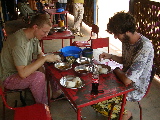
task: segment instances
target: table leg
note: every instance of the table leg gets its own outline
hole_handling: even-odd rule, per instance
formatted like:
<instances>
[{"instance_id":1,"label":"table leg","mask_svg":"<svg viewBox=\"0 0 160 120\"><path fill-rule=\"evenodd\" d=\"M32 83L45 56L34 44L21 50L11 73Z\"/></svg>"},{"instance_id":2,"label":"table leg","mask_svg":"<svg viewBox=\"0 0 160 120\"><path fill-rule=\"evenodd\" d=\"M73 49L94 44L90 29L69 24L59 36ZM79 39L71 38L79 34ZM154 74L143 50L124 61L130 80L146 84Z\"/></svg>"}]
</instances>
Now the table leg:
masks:
<instances>
[{"instance_id":1,"label":"table leg","mask_svg":"<svg viewBox=\"0 0 160 120\"><path fill-rule=\"evenodd\" d=\"M72 46L72 38L70 38L70 46Z\"/></svg>"},{"instance_id":2,"label":"table leg","mask_svg":"<svg viewBox=\"0 0 160 120\"><path fill-rule=\"evenodd\" d=\"M43 40L40 40L40 44L42 51L43 53L44 51Z\"/></svg>"},{"instance_id":3,"label":"table leg","mask_svg":"<svg viewBox=\"0 0 160 120\"><path fill-rule=\"evenodd\" d=\"M48 102L49 107L50 105L50 98L51 100L50 95L50 88L49 81L47 81L47 90Z\"/></svg>"},{"instance_id":4,"label":"table leg","mask_svg":"<svg viewBox=\"0 0 160 120\"><path fill-rule=\"evenodd\" d=\"M54 26L55 23L55 15L52 15L52 22Z\"/></svg>"},{"instance_id":5,"label":"table leg","mask_svg":"<svg viewBox=\"0 0 160 120\"><path fill-rule=\"evenodd\" d=\"M77 111L77 120L82 120L81 117L81 108L78 108Z\"/></svg>"},{"instance_id":6,"label":"table leg","mask_svg":"<svg viewBox=\"0 0 160 120\"><path fill-rule=\"evenodd\" d=\"M126 103L126 94L123 94L123 98L121 108L119 118L119 120L122 120L124 109L124 107Z\"/></svg>"},{"instance_id":7,"label":"table leg","mask_svg":"<svg viewBox=\"0 0 160 120\"><path fill-rule=\"evenodd\" d=\"M66 27L68 28L67 16L67 12L65 16L66 16Z\"/></svg>"},{"instance_id":8,"label":"table leg","mask_svg":"<svg viewBox=\"0 0 160 120\"><path fill-rule=\"evenodd\" d=\"M62 40L62 49L63 47L63 38Z\"/></svg>"},{"instance_id":9,"label":"table leg","mask_svg":"<svg viewBox=\"0 0 160 120\"><path fill-rule=\"evenodd\" d=\"M48 72L47 73L47 69L45 73L46 75L47 87L47 92L48 102L48 106L50 106L50 81L49 83L50 76Z\"/></svg>"}]
</instances>

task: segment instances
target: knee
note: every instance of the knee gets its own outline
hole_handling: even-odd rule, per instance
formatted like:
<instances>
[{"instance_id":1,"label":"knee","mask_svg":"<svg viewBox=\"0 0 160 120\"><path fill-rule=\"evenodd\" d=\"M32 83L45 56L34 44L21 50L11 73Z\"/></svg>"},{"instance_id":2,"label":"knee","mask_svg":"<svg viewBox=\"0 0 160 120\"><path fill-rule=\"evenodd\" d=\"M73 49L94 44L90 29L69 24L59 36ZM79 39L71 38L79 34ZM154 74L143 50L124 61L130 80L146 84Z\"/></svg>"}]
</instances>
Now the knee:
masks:
<instances>
[{"instance_id":1,"label":"knee","mask_svg":"<svg viewBox=\"0 0 160 120\"><path fill-rule=\"evenodd\" d=\"M45 81L45 74L39 71L37 71L33 73L35 78L39 81L42 81L40 82Z\"/></svg>"}]
</instances>

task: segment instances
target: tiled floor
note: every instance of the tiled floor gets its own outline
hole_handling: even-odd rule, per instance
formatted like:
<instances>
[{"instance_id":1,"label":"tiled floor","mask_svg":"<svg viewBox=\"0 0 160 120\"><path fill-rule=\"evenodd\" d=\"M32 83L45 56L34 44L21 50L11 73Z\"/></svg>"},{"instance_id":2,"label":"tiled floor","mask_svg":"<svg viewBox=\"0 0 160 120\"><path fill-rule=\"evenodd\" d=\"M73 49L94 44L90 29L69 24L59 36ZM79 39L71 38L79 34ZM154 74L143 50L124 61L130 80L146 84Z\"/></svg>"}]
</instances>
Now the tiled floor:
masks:
<instances>
[{"instance_id":1,"label":"tiled floor","mask_svg":"<svg viewBox=\"0 0 160 120\"><path fill-rule=\"evenodd\" d=\"M160 83L156 80L154 80L149 93L141 102L143 109L143 120L160 120L159 111L160 113L160 96L159 92L160 88ZM58 101L51 103L50 108L50 110L52 114L53 120L76 120L76 114L74 110L71 106L67 100L62 100ZM83 107L82 112L83 120L107 120L107 118L97 113L89 106L84 108ZM18 21L8 21L6 25L6 29L8 34L10 34L19 29L20 28L25 27L25 24L20 20L16 20ZM45 41L44 46L45 48L45 52L50 52L55 51L60 49L59 43L60 44L61 44L61 40L53 40L49 41ZM133 116L133 120L139 120L139 111L138 104L133 102L127 102L126 108L132 112ZM90 33L88 26L85 26L83 23L82 32L86 35L83 37L76 36L76 40L85 40L89 39ZM19 100L19 95L18 93L13 93L8 96L8 101L9 105L14 105L14 101L15 99ZM120 54L120 50L117 48L116 47L116 42L114 45L110 43L111 46L115 46L111 48L110 49L110 53L116 54ZM13 111L11 110L6 109L6 120L13 120ZM28 91L27 98L27 105L33 104L33 98L32 98L30 93ZM0 120L1 120L2 116L2 102L0 98ZM69 17L69 27L71 27L73 22L73 18L71 17ZM65 40L65 45L69 45L69 40ZM19 102L18 100L18 106L21 106L20 100Z\"/></svg>"}]
</instances>

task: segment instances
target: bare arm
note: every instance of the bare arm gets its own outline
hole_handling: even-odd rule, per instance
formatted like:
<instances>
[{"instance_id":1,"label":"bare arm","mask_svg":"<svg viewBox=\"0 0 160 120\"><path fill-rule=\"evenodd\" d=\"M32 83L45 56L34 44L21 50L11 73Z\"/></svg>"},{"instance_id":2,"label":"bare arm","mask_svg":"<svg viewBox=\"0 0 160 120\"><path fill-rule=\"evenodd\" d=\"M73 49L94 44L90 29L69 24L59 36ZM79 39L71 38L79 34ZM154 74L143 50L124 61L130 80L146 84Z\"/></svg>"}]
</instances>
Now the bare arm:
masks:
<instances>
[{"instance_id":1,"label":"bare arm","mask_svg":"<svg viewBox=\"0 0 160 120\"><path fill-rule=\"evenodd\" d=\"M39 58L34 62L28 65L24 66L16 66L18 73L21 78L25 78L34 72L38 69L46 62L50 62L61 61L61 58L57 55L51 54L49 55L43 56Z\"/></svg>"},{"instance_id":2,"label":"bare arm","mask_svg":"<svg viewBox=\"0 0 160 120\"><path fill-rule=\"evenodd\" d=\"M126 86L132 83L132 81L128 78L126 76L124 72L123 72L118 68L114 69L113 71L116 75Z\"/></svg>"},{"instance_id":3,"label":"bare arm","mask_svg":"<svg viewBox=\"0 0 160 120\"><path fill-rule=\"evenodd\" d=\"M111 59L121 64L123 63L122 58L121 56L113 55L108 53L102 52L104 53L100 54L99 58L100 60L103 59Z\"/></svg>"}]
</instances>

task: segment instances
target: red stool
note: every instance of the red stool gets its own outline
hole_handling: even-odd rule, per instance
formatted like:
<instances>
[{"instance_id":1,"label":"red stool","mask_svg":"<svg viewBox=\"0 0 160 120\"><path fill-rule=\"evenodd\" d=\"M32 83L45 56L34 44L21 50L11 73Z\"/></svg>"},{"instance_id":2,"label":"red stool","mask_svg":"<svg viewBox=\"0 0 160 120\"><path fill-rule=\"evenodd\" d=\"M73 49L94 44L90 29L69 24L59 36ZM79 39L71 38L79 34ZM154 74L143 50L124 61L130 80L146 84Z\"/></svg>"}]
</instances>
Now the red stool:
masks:
<instances>
[{"instance_id":1,"label":"red stool","mask_svg":"<svg viewBox=\"0 0 160 120\"><path fill-rule=\"evenodd\" d=\"M34 104L29 106L21 107L14 108L9 106L6 101L4 93L1 87L0 88L0 95L2 98L4 105L8 108L15 111L14 114L14 120L52 120L52 118L50 113L49 108L46 104L39 104L41 103Z\"/></svg>"},{"instance_id":2,"label":"red stool","mask_svg":"<svg viewBox=\"0 0 160 120\"><path fill-rule=\"evenodd\" d=\"M92 27L90 38L89 40L85 41L74 41L72 44L72 46L83 47L91 47L91 43L90 45L89 41L93 42L92 41L92 34L95 33L96 35L96 39L98 39L99 27L97 25L93 24Z\"/></svg>"}]
</instances>

